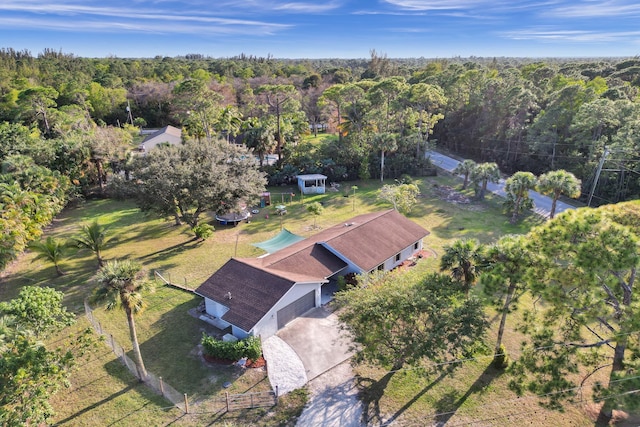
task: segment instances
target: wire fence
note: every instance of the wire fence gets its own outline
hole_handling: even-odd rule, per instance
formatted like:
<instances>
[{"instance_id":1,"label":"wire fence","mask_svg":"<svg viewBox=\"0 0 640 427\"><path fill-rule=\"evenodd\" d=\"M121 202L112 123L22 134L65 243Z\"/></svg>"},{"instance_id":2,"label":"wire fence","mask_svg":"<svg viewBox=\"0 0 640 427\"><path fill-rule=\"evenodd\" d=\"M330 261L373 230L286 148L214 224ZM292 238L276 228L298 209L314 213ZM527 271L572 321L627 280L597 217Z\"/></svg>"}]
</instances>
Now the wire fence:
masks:
<instances>
[{"instance_id":1,"label":"wire fence","mask_svg":"<svg viewBox=\"0 0 640 427\"><path fill-rule=\"evenodd\" d=\"M135 377L142 381L185 413L200 414L226 412L236 410L275 406L278 402L278 386L275 391L237 394L231 394L227 393L223 396L216 396L192 403L191 409L187 394L178 392L175 388L165 382L162 377L148 371L143 379L136 364L126 353L125 349L115 340L114 335L103 329L100 322L94 315L89 303L85 299L84 306L86 316L96 332L105 339L104 341L107 345Z\"/></svg>"},{"instance_id":2,"label":"wire fence","mask_svg":"<svg viewBox=\"0 0 640 427\"><path fill-rule=\"evenodd\" d=\"M187 399L186 394L180 393L164 381L162 377L147 371L147 376L143 378L134 361L128 357L124 348L117 342L112 334L102 328L100 321L93 315L93 311L86 300L84 303L86 317L92 325L94 329L97 333L105 338L105 342L111 349L114 353L135 377L139 379L167 399L174 405L179 408L184 412L187 412Z\"/></svg>"},{"instance_id":3,"label":"wire fence","mask_svg":"<svg viewBox=\"0 0 640 427\"><path fill-rule=\"evenodd\" d=\"M153 273L155 278L159 280L166 285L182 290L193 293L195 289L188 285L187 278L183 276L184 282L180 283L172 281L170 272L159 270L154 270Z\"/></svg>"}]
</instances>

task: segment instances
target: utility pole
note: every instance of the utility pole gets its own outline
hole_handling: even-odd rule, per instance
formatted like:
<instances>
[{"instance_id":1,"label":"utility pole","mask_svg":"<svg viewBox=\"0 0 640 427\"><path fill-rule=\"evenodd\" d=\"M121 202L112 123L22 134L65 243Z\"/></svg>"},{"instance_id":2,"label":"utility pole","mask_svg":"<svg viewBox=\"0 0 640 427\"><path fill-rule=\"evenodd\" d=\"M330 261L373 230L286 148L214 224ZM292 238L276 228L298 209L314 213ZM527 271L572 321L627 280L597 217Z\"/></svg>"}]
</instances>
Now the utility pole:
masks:
<instances>
[{"instance_id":1,"label":"utility pole","mask_svg":"<svg viewBox=\"0 0 640 427\"><path fill-rule=\"evenodd\" d=\"M131 109L130 104L128 99L127 102L126 110L128 114L128 120L126 121L130 122L131 125L133 125L133 121Z\"/></svg>"},{"instance_id":2,"label":"utility pole","mask_svg":"<svg viewBox=\"0 0 640 427\"><path fill-rule=\"evenodd\" d=\"M599 162L596 172L593 185L592 186L588 200L588 202L587 206L590 207L593 196L600 176L605 160L609 153L609 149L605 145L603 154Z\"/></svg>"}]
</instances>

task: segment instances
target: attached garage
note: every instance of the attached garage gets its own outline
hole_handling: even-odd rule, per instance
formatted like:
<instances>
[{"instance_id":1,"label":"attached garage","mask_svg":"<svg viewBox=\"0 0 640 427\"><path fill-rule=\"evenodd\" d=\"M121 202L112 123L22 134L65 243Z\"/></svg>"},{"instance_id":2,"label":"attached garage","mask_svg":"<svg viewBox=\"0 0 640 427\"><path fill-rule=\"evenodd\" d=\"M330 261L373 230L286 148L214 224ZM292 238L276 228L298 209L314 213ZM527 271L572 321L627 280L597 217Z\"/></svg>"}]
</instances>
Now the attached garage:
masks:
<instances>
[{"instance_id":1,"label":"attached garage","mask_svg":"<svg viewBox=\"0 0 640 427\"><path fill-rule=\"evenodd\" d=\"M277 313L277 317L278 329L283 328L286 324L315 307L315 290L313 290L281 309Z\"/></svg>"}]
</instances>

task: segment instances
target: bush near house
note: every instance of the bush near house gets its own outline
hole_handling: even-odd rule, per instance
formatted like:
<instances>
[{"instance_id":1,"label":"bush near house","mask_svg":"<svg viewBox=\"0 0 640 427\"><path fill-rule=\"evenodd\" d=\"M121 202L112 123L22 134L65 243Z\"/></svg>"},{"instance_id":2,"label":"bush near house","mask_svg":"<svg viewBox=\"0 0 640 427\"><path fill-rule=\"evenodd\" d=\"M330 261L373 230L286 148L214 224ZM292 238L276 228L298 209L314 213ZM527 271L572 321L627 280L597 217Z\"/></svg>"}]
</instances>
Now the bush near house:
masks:
<instances>
[{"instance_id":1,"label":"bush near house","mask_svg":"<svg viewBox=\"0 0 640 427\"><path fill-rule=\"evenodd\" d=\"M256 337L251 337L233 342L229 342L221 341L204 333L203 334L201 342L202 343L204 355L219 359L231 360L235 361L246 357L247 359L254 360L258 359L262 354L260 339Z\"/></svg>"}]
</instances>

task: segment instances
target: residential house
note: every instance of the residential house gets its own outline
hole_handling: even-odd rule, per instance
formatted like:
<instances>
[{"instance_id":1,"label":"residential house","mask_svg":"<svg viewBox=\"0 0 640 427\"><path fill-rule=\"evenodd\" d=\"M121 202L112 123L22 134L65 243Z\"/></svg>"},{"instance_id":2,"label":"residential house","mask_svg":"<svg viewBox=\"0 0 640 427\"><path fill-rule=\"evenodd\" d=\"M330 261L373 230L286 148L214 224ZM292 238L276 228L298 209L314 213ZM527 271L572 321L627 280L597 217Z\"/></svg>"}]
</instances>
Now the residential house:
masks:
<instances>
[{"instance_id":1,"label":"residential house","mask_svg":"<svg viewBox=\"0 0 640 427\"><path fill-rule=\"evenodd\" d=\"M179 129L169 125L154 132L146 136L144 140L140 143L139 148L141 152L145 153L159 145L165 143L163 144L177 145L182 143L182 138L181 129Z\"/></svg>"},{"instance_id":2,"label":"residential house","mask_svg":"<svg viewBox=\"0 0 640 427\"><path fill-rule=\"evenodd\" d=\"M257 258L232 258L195 290L205 301L205 313L202 318L223 329L230 327L233 335L240 338L251 335L265 338L274 334L292 320L313 308L321 305L322 288L338 277L350 273L366 273L376 270L391 270L423 248L423 240L429 232L393 209L358 216L277 251Z\"/></svg>"}]
</instances>

